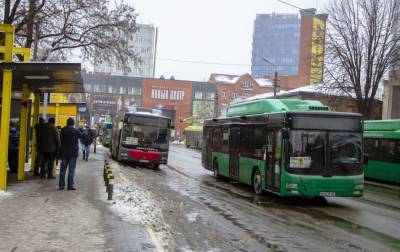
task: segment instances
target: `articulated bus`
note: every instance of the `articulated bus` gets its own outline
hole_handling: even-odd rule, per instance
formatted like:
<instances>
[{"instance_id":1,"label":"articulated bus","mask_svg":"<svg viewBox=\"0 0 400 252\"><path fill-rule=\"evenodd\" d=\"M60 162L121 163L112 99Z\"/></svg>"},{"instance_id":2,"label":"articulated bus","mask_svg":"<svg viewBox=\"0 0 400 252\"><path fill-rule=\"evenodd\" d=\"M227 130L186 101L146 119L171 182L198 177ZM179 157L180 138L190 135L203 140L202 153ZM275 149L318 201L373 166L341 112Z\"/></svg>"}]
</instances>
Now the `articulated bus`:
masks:
<instances>
[{"instance_id":1,"label":"articulated bus","mask_svg":"<svg viewBox=\"0 0 400 252\"><path fill-rule=\"evenodd\" d=\"M137 108L129 112L120 113L113 120L112 132L111 153L112 157L119 161L123 161L141 163L147 163L152 165L157 169L160 164L166 164L168 159L169 141L171 123L171 119L163 116L154 110L141 108Z\"/></svg>"},{"instance_id":2,"label":"articulated bus","mask_svg":"<svg viewBox=\"0 0 400 252\"><path fill-rule=\"evenodd\" d=\"M400 120L372 120L364 122L364 130L365 152L369 155L369 159L367 167L365 171L365 176L366 178L379 180L387 182L400 184Z\"/></svg>"},{"instance_id":3,"label":"articulated bus","mask_svg":"<svg viewBox=\"0 0 400 252\"><path fill-rule=\"evenodd\" d=\"M207 169L213 171L215 177L223 176L253 186L255 193L259 194L264 190L283 196L297 196L312 197L325 196L358 197L363 195L364 181L363 165L364 161L362 129L363 123L361 114L331 112L329 108L317 101L313 101L289 99L264 99L260 100L245 101L231 105L228 110L228 117L209 120L205 121L203 133L202 165Z\"/></svg>"}]
</instances>

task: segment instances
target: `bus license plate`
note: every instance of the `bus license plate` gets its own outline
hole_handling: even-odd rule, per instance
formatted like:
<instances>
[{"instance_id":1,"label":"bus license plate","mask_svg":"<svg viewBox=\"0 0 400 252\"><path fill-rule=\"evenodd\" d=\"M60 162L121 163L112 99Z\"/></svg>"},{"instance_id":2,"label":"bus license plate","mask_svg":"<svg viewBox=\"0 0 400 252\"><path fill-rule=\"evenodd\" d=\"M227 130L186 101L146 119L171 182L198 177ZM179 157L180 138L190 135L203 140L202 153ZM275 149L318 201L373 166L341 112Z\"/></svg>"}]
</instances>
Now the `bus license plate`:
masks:
<instances>
[{"instance_id":1,"label":"bus license plate","mask_svg":"<svg viewBox=\"0 0 400 252\"><path fill-rule=\"evenodd\" d=\"M335 197L336 195L336 193L334 192L321 192L320 191L319 196L330 197Z\"/></svg>"},{"instance_id":2,"label":"bus license plate","mask_svg":"<svg viewBox=\"0 0 400 252\"><path fill-rule=\"evenodd\" d=\"M149 163L149 160L139 160L139 162L145 163Z\"/></svg>"}]
</instances>

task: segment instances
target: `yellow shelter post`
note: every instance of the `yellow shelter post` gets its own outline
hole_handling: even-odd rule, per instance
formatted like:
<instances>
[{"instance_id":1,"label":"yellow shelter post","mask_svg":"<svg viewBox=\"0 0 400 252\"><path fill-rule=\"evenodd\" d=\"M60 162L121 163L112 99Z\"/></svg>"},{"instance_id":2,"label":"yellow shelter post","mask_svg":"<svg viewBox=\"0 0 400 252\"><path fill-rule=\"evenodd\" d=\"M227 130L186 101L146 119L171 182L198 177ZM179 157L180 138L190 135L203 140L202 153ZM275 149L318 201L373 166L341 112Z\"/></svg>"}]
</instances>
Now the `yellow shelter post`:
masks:
<instances>
[{"instance_id":1,"label":"yellow shelter post","mask_svg":"<svg viewBox=\"0 0 400 252\"><path fill-rule=\"evenodd\" d=\"M31 132L33 132L32 137L31 158L31 172L35 171L34 170L37 156L36 143L37 142L36 135L36 129L35 129ZM39 108L40 103L39 105L40 100L39 93L35 93L34 96L33 114L32 123L32 127L34 127L36 126L38 122Z\"/></svg>"},{"instance_id":2,"label":"yellow shelter post","mask_svg":"<svg viewBox=\"0 0 400 252\"><path fill-rule=\"evenodd\" d=\"M3 72L2 102L1 113L0 141L0 190L7 190L7 166L8 154L9 132L10 111L11 103L12 79L12 69L4 69ZM0 27L0 31L5 33L5 50L4 55L3 62L8 63L12 62L13 51L14 37L14 27L11 25L4 25L3 23Z\"/></svg>"},{"instance_id":3,"label":"yellow shelter post","mask_svg":"<svg viewBox=\"0 0 400 252\"><path fill-rule=\"evenodd\" d=\"M26 150L28 121L28 106L29 92L29 88L27 84L23 84L22 91L22 102L20 112L20 129L19 148L18 169L18 181L23 181L25 177L25 162Z\"/></svg>"},{"instance_id":4,"label":"yellow shelter post","mask_svg":"<svg viewBox=\"0 0 400 252\"><path fill-rule=\"evenodd\" d=\"M12 75L12 70L6 69L3 72L3 82L2 99L1 118L0 141L0 189L5 191L7 188L7 168L9 137L10 110L11 104Z\"/></svg>"}]
</instances>

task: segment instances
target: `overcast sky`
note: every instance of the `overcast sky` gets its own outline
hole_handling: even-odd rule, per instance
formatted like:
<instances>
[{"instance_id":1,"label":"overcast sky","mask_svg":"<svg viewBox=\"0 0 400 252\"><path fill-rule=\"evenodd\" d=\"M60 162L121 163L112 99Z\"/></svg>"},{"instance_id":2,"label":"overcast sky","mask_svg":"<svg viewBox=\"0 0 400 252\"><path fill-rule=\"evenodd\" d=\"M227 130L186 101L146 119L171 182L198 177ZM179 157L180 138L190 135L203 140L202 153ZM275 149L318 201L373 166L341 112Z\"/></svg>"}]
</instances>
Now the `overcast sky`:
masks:
<instances>
[{"instance_id":1,"label":"overcast sky","mask_svg":"<svg viewBox=\"0 0 400 252\"><path fill-rule=\"evenodd\" d=\"M159 28L159 32L156 67L156 77L163 75L168 79L172 74L177 79L202 81L207 80L211 73L241 74L250 73L253 25L256 15L260 13L299 13L298 9L279 2L275 0L127 0L137 9L139 23L153 24ZM317 8L320 12L329 0L286 0L291 4L304 8ZM237 64L245 64L242 66L228 66L208 64L197 64L167 61L161 58L195 61Z\"/></svg>"}]
</instances>

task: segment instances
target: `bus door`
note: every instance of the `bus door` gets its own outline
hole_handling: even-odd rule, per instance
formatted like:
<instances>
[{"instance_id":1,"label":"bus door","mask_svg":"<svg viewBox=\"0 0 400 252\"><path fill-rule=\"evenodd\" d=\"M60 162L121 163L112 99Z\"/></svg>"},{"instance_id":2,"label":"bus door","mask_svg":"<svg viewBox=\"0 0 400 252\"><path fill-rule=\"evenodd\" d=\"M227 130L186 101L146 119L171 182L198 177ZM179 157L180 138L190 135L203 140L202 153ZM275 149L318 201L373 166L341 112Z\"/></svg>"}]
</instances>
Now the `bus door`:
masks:
<instances>
[{"instance_id":1,"label":"bus door","mask_svg":"<svg viewBox=\"0 0 400 252\"><path fill-rule=\"evenodd\" d=\"M202 152L204 157L203 159L205 163L203 164L205 168L212 168L212 147L211 149L212 143L213 133L212 129L207 129L204 131L205 137L202 148Z\"/></svg>"},{"instance_id":2,"label":"bus door","mask_svg":"<svg viewBox=\"0 0 400 252\"><path fill-rule=\"evenodd\" d=\"M267 188L274 191L279 192L280 188L281 168L281 164L282 140L280 131L268 131L267 136L266 163L267 169L266 176Z\"/></svg>"},{"instance_id":3,"label":"bus door","mask_svg":"<svg viewBox=\"0 0 400 252\"><path fill-rule=\"evenodd\" d=\"M271 191L273 188L273 176L274 158L274 135L275 135L273 131L268 131L267 134L267 138L266 157L266 188L270 189Z\"/></svg>"},{"instance_id":4,"label":"bus door","mask_svg":"<svg viewBox=\"0 0 400 252\"><path fill-rule=\"evenodd\" d=\"M240 145L240 127L232 127L231 129L230 127L229 138L229 177L238 179L239 175L239 165Z\"/></svg>"}]
</instances>

